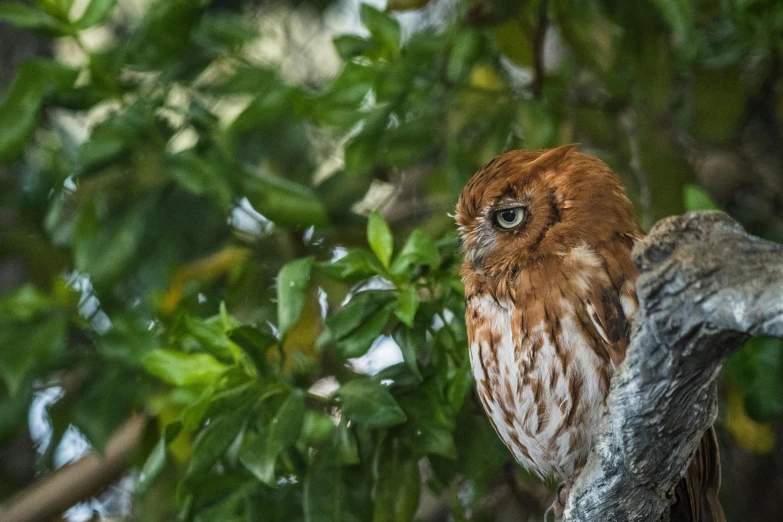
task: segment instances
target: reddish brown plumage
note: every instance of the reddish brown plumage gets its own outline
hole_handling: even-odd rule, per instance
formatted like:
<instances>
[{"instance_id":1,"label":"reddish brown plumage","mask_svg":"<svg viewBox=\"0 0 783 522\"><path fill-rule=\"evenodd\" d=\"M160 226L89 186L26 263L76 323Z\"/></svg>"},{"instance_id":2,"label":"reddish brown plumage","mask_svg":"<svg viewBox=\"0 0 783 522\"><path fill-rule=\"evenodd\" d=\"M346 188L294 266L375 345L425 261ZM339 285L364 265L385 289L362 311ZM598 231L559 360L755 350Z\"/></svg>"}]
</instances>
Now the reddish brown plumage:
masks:
<instances>
[{"instance_id":1,"label":"reddish brown plumage","mask_svg":"<svg viewBox=\"0 0 783 522\"><path fill-rule=\"evenodd\" d=\"M629 256L634 243L643 236L634 216L632 205L619 178L601 161L580 153L571 145L545 151L514 151L495 158L472 178L459 197L457 216L465 257L461 270L466 290L466 315L471 357L478 394L493 426L520 463L541 476L558 476L570 484L582 469L594 440L612 375L625 356L630 334L630 322L637 307L635 288L636 270ZM720 520L715 518L694 518L690 520Z\"/></svg>"}]
</instances>

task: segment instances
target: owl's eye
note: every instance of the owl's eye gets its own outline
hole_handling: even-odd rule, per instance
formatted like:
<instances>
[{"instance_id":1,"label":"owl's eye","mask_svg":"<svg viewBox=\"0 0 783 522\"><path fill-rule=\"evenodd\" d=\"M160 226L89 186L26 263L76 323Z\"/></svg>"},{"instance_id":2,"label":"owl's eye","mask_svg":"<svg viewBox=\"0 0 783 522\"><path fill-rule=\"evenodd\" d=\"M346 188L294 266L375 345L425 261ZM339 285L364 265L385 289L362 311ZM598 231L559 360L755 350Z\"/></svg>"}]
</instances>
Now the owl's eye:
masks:
<instances>
[{"instance_id":1,"label":"owl's eye","mask_svg":"<svg viewBox=\"0 0 783 522\"><path fill-rule=\"evenodd\" d=\"M515 208L510 208L497 211L493 214L493 220L497 226L503 229L512 229L520 225L524 220L526 216L526 212L524 207L517 207Z\"/></svg>"}]
</instances>

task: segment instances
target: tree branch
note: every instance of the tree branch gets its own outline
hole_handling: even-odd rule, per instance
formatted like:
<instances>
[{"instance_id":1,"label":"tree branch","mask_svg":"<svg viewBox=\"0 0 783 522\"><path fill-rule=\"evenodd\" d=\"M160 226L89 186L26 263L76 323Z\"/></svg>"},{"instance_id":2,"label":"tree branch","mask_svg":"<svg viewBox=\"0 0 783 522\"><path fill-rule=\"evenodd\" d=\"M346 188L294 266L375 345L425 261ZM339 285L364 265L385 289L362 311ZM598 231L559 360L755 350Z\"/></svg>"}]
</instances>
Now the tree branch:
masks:
<instances>
[{"instance_id":1,"label":"tree branch","mask_svg":"<svg viewBox=\"0 0 783 522\"><path fill-rule=\"evenodd\" d=\"M148 420L144 414L136 414L115 432L107 444L104 457L91 452L77 461L61 468L45 476L10 499L0 510L0 521L5 522L26 522L50 520L80 501L98 494L120 477L127 467L127 458L137 448Z\"/></svg>"},{"instance_id":2,"label":"tree branch","mask_svg":"<svg viewBox=\"0 0 783 522\"><path fill-rule=\"evenodd\" d=\"M714 421L717 413L716 380L724 359L740 348L750 335L783 336L783 247L748 234L727 215L717 212L697 212L663 220L655 226L645 240L634 249L634 261L640 271L637 287L640 305L627 357L613 380L601 432L585 467L569 496L563 521L658 521L670 503L672 491L688 464L703 434Z\"/></svg>"}]
</instances>

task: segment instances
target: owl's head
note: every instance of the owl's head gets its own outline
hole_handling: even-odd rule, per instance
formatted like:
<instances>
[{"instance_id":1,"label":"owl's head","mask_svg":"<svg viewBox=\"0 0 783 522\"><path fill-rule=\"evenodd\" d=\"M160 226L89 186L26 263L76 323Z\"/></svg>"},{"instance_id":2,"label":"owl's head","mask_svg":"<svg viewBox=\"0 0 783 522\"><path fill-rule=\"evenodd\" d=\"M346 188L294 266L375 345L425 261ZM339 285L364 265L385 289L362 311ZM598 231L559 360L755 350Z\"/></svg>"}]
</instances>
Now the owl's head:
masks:
<instances>
[{"instance_id":1,"label":"owl's head","mask_svg":"<svg viewBox=\"0 0 783 522\"><path fill-rule=\"evenodd\" d=\"M549 150L521 150L508 152L492 160L474 175L460 195L456 213L465 259L462 269L463 277L486 277L492 279L520 270L528 263L546 256L565 255L575 247L585 244L592 246L612 239L617 234L638 236L641 231L634 217L632 205L619 178L602 161L576 151L576 145L567 145Z\"/></svg>"}]
</instances>

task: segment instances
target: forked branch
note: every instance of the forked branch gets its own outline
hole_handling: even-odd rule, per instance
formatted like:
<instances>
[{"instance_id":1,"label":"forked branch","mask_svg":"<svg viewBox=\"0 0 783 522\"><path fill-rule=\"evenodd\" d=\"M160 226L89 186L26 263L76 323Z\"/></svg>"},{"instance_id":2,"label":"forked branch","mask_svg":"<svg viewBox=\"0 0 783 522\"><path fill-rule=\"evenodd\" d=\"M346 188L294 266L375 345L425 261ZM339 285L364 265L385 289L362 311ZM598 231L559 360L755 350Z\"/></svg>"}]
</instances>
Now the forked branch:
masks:
<instances>
[{"instance_id":1,"label":"forked branch","mask_svg":"<svg viewBox=\"0 0 783 522\"><path fill-rule=\"evenodd\" d=\"M640 273L637 285L640 307L627 356L612 383L602 430L592 454L569 497L563 520L570 522L621 521L652 522L660 520L671 501L671 491L685 470L702 435L714 421L717 413L716 380L724 360L743 345L749 336L764 335L783 337L783 246L747 234L735 221L720 212L696 212L660 221L632 254Z\"/></svg>"}]
</instances>

